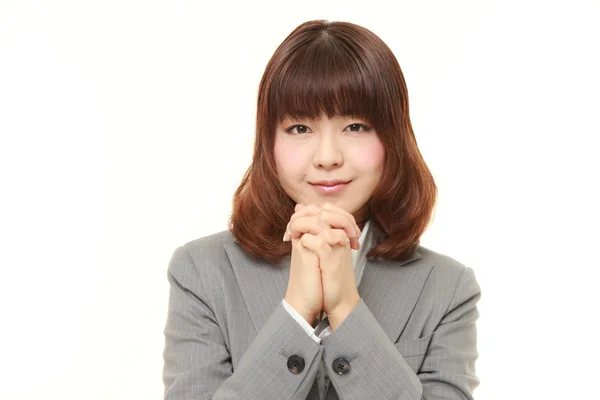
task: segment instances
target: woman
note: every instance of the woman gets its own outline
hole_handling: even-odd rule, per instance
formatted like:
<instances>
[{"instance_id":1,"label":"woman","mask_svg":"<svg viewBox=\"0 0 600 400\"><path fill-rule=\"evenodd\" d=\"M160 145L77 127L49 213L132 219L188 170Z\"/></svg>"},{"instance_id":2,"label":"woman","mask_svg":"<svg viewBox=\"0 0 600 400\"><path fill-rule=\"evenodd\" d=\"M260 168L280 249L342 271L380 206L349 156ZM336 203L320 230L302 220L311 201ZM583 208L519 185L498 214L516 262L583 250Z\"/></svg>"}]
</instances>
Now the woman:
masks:
<instances>
[{"instance_id":1,"label":"woman","mask_svg":"<svg viewBox=\"0 0 600 400\"><path fill-rule=\"evenodd\" d=\"M409 117L407 90L399 64L391 51L373 32L352 23L311 21L298 26L276 50L266 68L259 88L255 149L252 163L235 194L230 229L177 247L167 270L171 286L168 317L166 321L163 377L166 399L468 399L479 382L475 374L477 302L481 293L472 271L449 257L420 246L418 241L430 221L437 193L436 185L417 147Z\"/></svg>"}]
</instances>

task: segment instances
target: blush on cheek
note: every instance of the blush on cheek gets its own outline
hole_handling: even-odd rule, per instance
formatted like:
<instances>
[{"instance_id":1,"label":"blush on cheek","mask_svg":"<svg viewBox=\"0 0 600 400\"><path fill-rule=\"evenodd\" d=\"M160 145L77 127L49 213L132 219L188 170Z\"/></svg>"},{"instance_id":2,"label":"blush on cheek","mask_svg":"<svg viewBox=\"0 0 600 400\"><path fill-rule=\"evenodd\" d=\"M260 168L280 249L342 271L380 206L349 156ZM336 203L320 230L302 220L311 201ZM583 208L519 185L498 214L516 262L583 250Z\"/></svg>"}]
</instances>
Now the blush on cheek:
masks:
<instances>
[{"instance_id":1,"label":"blush on cheek","mask_svg":"<svg viewBox=\"0 0 600 400\"><path fill-rule=\"evenodd\" d=\"M295 176L302 175L303 161L302 151L301 153L296 146L291 146L284 142L276 141L274 148L274 155L279 175L285 179L288 180Z\"/></svg>"},{"instance_id":2,"label":"blush on cheek","mask_svg":"<svg viewBox=\"0 0 600 400\"><path fill-rule=\"evenodd\" d=\"M377 140L370 143L363 145L360 150L357 154L357 160L360 160L359 164L363 170L380 170L383 166L385 154L384 148L382 143L378 140Z\"/></svg>"},{"instance_id":3,"label":"blush on cheek","mask_svg":"<svg viewBox=\"0 0 600 400\"><path fill-rule=\"evenodd\" d=\"M295 202L299 202L301 197L298 195L299 185L302 181L304 174L304 172L301 153L298 151L297 147L291 146L287 143L276 140L274 148L274 158L278 177L284 190Z\"/></svg>"}]
</instances>

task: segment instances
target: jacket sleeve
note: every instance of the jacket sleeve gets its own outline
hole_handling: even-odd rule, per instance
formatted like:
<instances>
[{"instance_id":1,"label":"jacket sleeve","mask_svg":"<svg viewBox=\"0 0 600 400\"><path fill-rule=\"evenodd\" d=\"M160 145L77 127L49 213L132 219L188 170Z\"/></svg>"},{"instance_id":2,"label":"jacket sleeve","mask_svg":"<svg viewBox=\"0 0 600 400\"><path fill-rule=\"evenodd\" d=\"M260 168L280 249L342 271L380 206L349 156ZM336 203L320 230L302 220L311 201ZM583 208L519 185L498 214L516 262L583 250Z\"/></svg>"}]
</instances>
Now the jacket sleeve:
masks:
<instances>
[{"instance_id":1,"label":"jacket sleeve","mask_svg":"<svg viewBox=\"0 0 600 400\"><path fill-rule=\"evenodd\" d=\"M243 399L306 399L318 370L318 361L322 358L323 348L307 335L302 328L290 315L280 303L244 354L235 370L232 366L230 354L222 330L219 325L198 270L186 248L182 246L176 249L170 262L167 275L170 286L167 320L164 330L165 344L163 353L164 363L163 372L164 398L169 400L200 399L226 400ZM305 363L300 373L293 374L288 367L288 360L293 355L300 356Z\"/></svg>"},{"instance_id":2,"label":"jacket sleeve","mask_svg":"<svg viewBox=\"0 0 600 400\"><path fill-rule=\"evenodd\" d=\"M472 392L478 386L479 381L475 374L475 362L478 355L476 347L476 321L479 315L476 305L480 297L480 289L470 268L465 268L455 288L454 293L446 312L434 332L409 344L399 342L395 345L383 330L362 299L359 304L339 326L335 331L323 339L325 365L338 396L342 400L373 398L392 400L410 400L473 399ZM333 361L340 359L349 362L350 368L348 372L341 375L333 371ZM422 363L416 360L422 356ZM417 369L418 373L413 372L413 368Z\"/></svg>"}]
</instances>

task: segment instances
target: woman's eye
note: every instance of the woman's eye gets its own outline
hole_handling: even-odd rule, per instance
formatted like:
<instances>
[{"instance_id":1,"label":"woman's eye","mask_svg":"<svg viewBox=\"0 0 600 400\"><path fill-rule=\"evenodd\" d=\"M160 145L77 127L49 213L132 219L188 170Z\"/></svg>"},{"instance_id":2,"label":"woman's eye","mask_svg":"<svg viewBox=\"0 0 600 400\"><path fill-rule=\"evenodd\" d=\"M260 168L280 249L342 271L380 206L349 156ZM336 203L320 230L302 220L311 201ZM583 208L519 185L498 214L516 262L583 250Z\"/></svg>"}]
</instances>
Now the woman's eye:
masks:
<instances>
[{"instance_id":1,"label":"woman's eye","mask_svg":"<svg viewBox=\"0 0 600 400\"><path fill-rule=\"evenodd\" d=\"M367 131L370 129L367 126L359 123L355 123L348 126L349 129L354 132L359 132L362 127L363 131Z\"/></svg>"},{"instance_id":2,"label":"woman's eye","mask_svg":"<svg viewBox=\"0 0 600 400\"><path fill-rule=\"evenodd\" d=\"M284 130L288 133L290 133L303 134L308 132L308 127L303 125L294 125ZM293 131L296 130L295 132Z\"/></svg>"}]
</instances>

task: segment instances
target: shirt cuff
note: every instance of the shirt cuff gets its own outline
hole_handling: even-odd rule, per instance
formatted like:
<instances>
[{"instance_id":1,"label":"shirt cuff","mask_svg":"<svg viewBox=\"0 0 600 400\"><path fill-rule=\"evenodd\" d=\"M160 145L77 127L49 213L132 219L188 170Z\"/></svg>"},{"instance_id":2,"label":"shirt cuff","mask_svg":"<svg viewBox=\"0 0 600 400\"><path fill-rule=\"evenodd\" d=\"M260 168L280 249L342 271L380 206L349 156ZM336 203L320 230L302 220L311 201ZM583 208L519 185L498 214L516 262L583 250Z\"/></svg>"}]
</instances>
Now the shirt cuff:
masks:
<instances>
[{"instance_id":1,"label":"shirt cuff","mask_svg":"<svg viewBox=\"0 0 600 400\"><path fill-rule=\"evenodd\" d=\"M282 299L282 304L285 309L300 325L305 331L317 344L321 344L321 339L314 334L315 330L290 304L285 299Z\"/></svg>"}]
</instances>

